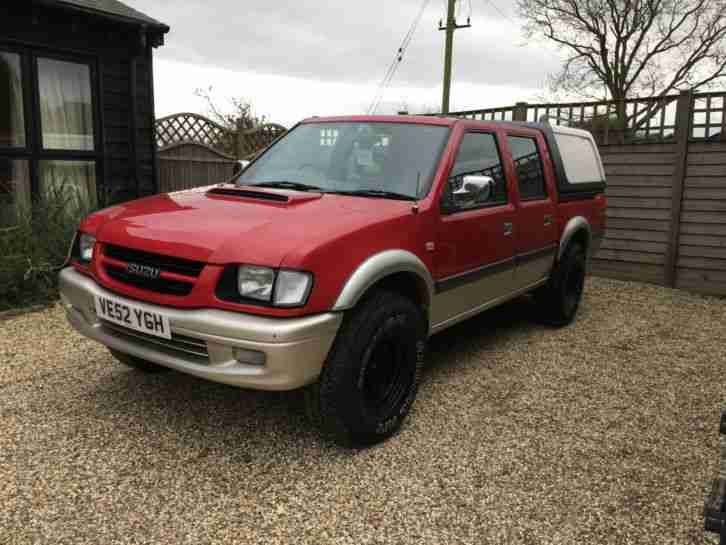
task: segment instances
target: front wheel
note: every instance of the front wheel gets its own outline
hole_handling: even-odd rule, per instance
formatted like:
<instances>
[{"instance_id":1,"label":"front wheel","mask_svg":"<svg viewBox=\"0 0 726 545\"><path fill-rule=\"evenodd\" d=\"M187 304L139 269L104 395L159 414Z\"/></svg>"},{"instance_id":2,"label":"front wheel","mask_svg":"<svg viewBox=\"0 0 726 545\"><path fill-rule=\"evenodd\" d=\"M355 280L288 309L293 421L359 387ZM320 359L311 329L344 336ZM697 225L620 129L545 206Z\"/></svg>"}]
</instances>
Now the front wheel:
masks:
<instances>
[{"instance_id":1,"label":"front wheel","mask_svg":"<svg viewBox=\"0 0 726 545\"><path fill-rule=\"evenodd\" d=\"M425 321L420 311L412 301L393 292L377 290L365 299L346 316L322 371L319 381L307 391L308 412L336 442L346 446L366 446L385 440L397 431L410 410L416 396L425 347L426 335Z\"/></svg>"},{"instance_id":2,"label":"front wheel","mask_svg":"<svg viewBox=\"0 0 726 545\"><path fill-rule=\"evenodd\" d=\"M541 316L546 323L556 326L564 326L570 324L574 319L580 304L585 283L586 273L586 251L580 243L573 243L567 247L562 257L555 266L548 282L533 293Z\"/></svg>"}]
</instances>

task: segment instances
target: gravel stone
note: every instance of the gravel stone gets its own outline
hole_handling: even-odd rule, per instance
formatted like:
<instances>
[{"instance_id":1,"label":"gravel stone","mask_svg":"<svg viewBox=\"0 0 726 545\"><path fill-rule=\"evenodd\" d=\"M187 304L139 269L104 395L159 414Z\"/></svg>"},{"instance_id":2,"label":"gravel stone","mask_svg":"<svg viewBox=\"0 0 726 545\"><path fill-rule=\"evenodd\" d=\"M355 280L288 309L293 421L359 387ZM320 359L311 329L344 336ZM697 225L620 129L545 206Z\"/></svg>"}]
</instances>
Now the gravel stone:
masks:
<instances>
[{"instance_id":1,"label":"gravel stone","mask_svg":"<svg viewBox=\"0 0 726 545\"><path fill-rule=\"evenodd\" d=\"M418 399L402 432L384 444L367 450L344 450L321 438L305 419L302 394L245 391L176 373L145 375L118 365L103 347L74 333L59 306L0 321L0 544L220 544L224 543L447 544L717 543L703 531L702 507L709 480L717 475L719 450L718 418L726 396L726 301L650 285L592 278L576 323L564 329L551 329L532 320L533 308L525 298L462 323L432 339Z\"/></svg>"}]
</instances>

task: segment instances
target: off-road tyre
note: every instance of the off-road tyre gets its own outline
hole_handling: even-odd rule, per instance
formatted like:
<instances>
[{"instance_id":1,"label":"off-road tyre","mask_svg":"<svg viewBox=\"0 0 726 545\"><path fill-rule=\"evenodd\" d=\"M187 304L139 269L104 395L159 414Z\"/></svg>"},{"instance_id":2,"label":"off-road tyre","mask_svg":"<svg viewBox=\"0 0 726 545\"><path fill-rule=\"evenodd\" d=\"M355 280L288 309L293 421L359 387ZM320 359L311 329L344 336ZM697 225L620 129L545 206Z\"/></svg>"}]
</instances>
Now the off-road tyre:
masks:
<instances>
[{"instance_id":1,"label":"off-road tyre","mask_svg":"<svg viewBox=\"0 0 726 545\"><path fill-rule=\"evenodd\" d=\"M562 257L555 265L552 273L547 283L533 293L539 316L543 322L556 327L561 327L572 323L577 313L583 293L586 278L587 260L585 248L579 243L570 243L566 249Z\"/></svg>"},{"instance_id":2,"label":"off-road tyre","mask_svg":"<svg viewBox=\"0 0 726 545\"><path fill-rule=\"evenodd\" d=\"M308 415L334 442L347 447L365 447L385 440L398 430L409 412L416 396L424 357L427 333L425 320L419 308L410 300L396 293L383 290L375 290L346 315L317 382L306 389L306 402Z\"/></svg>"},{"instance_id":3,"label":"off-road tyre","mask_svg":"<svg viewBox=\"0 0 726 545\"><path fill-rule=\"evenodd\" d=\"M116 360L127 366L146 373L159 373L169 371L170 369L152 362L109 348L109 351Z\"/></svg>"}]
</instances>

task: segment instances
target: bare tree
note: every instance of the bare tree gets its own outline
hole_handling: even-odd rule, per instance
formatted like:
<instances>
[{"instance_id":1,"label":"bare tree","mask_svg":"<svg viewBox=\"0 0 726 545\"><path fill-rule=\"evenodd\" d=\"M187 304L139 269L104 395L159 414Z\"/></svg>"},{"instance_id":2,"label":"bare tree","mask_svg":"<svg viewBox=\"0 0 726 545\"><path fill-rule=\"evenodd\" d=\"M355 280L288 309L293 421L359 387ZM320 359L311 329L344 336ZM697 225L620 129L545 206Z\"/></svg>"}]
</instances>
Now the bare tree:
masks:
<instances>
[{"instance_id":1,"label":"bare tree","mask_svg":"<svg viewBox=\"0 0 726 545\"><path fill-rule=\"evenodd\" d=\"M625 99L635 96L663 97L678 90L706 88L726 77L726 0L518 0L519 13L525 21L525 32L528 37L543 37L556 43L567 55L561 71L550 78L553 90L573 95L611 99L617 102L618 119L625 119Z\"/></svg>"},{"instance_id":2,"label":"bare tree","mask_svg":"<svg viewBox=\"0 0 726 545\"><path fill-rule=\"evenodd\" d=\"M265 124L268 119L264 116L258 117L254 113L251 103L241 98L230 98L226 107L220 105L214 95L213 86L205 89L197 88L193 93L205 101L207 106L207 116L226 129L219 139L217 147L223 152L235 156L238 152L238 138L239 134Z\"/></svg>"},{"instance_id":3,"label":"bare tree","mask_svg":"<svg viewBox=\"0 0 726 545\"><path fill-rule=\"evenodd\" d=\"M251 129L268 122L265 116L258 117L255 113L250 102L242 98L230 98L227 107L220 106L219 102L213 97L213 87L211 86L205 89L199 87L194 91L194 95L204 100L207 106L208 116L214 121L231 131Z\"/></svg>"}]
</instances>

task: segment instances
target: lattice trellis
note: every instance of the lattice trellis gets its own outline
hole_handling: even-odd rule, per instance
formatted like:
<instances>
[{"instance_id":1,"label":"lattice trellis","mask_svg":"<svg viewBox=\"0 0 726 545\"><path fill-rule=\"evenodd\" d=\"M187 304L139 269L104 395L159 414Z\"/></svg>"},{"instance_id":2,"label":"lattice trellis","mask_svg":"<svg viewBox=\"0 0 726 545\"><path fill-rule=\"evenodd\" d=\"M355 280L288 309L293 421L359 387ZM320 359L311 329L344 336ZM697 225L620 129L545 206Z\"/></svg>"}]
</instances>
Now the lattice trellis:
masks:
<instances>
[{"instance_id":1,"label":"lattice trellis","mask_svg":"<svg viewBox=\"0 0 726 545\"><path fill-rule=\"evenodd\" d=\"M157 146L161 148L179 142L198 142L217 149L224 149L228 147L230 140L234 138L233 133L222 126L203 116L192 113L179 113L159 119L155 125Z\"/></svg>"},{"instance_id":2,"label":"lattice trellis","mask_svg":"<svg viewBox=\"0 0 726 545\"><path fill-rule=\"evenodd\" d=\"M707 93L696 95L693 100L692 111L691 134L692 139L726 140L726 92L718 93Z\"/></svg>"},{"instance_id":3,"label":"lattice trellis","mask_svg":"<svg viewBox=\"0 0 726 545\"><path fill-rule=\"evenodd\" d=\"M248 158L267 146L281 135L285 133L287 129L280 125L272 123L268 123L249 130L243 133L239 142L240 154L243 158Z\"/></svg>"},{"instance_id":4,"label":"lattice trellis","mask_svg":"<svg viewBox=\"0 0 726 545\"><path fill-rule=\"evenodd\" d=\"M179 113L156 120L155 126L157 147L163 148L175 143L184 142L200 143L229 154L235 154L240 158L249 158L286 132L286 128L278 124L268 123L242 132L239 136L234 132L203 116L192 113Z\"/></svg>"}]
</instances>

